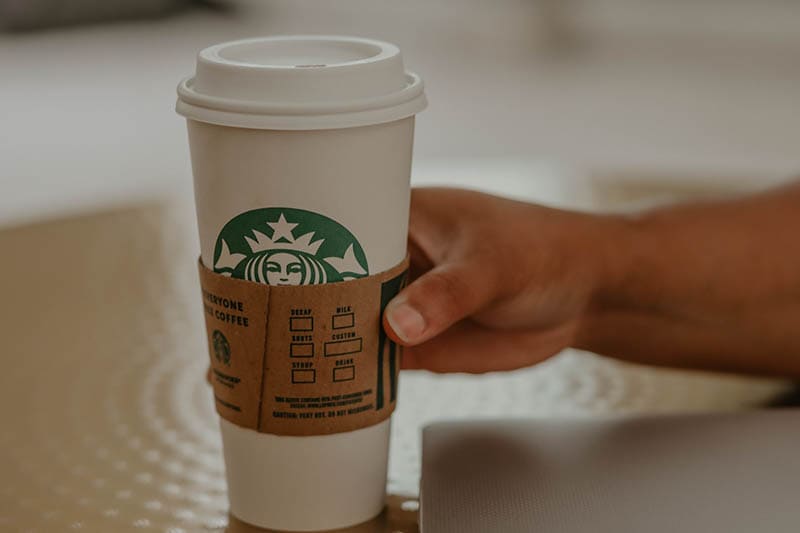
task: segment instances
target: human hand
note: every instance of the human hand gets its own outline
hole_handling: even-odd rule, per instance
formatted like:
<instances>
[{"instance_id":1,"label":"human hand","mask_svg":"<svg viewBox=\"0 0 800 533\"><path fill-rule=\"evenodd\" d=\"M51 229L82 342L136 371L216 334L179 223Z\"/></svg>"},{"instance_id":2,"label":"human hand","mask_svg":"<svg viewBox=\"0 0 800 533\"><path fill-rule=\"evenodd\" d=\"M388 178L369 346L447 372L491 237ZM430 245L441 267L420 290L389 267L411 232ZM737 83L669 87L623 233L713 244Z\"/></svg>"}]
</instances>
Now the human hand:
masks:
<instances>
[{"instance_id":1,"label":"human hand","mask_svg":"<svg viewBox=\"0 0 800 533\"><path fill-rule=\"evenodd\" d=\"M575 343L583 313L590 305L602 278L613 275L608 236L620 222L613 218L562 211L458 189L414 189L412 193L409 239L412 283L387 305L384 323L388 336L404 346L403 366L441 372L483 372L514 369L538 363Z\"/></svg>"}]
</instances>

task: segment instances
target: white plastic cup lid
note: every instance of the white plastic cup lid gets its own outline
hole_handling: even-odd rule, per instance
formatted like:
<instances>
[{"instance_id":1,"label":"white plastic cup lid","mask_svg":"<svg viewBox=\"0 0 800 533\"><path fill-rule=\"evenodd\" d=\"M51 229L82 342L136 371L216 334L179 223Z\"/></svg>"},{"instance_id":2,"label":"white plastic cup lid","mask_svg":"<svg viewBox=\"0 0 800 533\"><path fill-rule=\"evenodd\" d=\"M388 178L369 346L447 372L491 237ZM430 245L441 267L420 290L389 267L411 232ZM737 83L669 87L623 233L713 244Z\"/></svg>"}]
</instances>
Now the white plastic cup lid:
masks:
<instances>
[{"instance_id":1,"label":"white plastic cup lid","mask_svg":"<svg viewBox=\"0 0 800 533\"><path fill-rule=\"evenodd\" d=\"M379 41L360 38L333 36L279 36L227 42L204 49L198 55L195 76L183 80L178 87L177 113L191 119L221 125L256 129L303 130L344 128L389 122L412 116L425 108L426 104L422 80L415 74L405 70L401 54L397 46Z\"/></svg>"}]
</instances>

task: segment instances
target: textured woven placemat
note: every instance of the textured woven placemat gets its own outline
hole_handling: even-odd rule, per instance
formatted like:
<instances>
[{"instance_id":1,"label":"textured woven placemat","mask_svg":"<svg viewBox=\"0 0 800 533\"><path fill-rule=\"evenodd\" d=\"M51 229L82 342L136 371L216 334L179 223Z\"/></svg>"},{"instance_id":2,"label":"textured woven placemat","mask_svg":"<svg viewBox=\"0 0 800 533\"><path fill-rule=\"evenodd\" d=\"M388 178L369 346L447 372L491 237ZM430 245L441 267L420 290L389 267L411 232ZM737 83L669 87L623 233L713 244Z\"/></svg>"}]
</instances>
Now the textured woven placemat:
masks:
<instances>
[{"instance_id":1,"label":"textured woven placemat","mask_svg":"<svg viewBox=\"0 0 800 533\"><path fill-rule=\"evenodd\" d=\"M0 531L158 531L169 532L243 530L228 519L220 444L211 393L204 379L207 360L195 263L197 252L191 205L167 202L0 231L0 326L3 370L0 374L0 417L6 425L0 435ZM389 491L398 494L416 494L419 475L419 431L424 423L444 418L553 416L615 412L663 412L732 409L763 402L783 387L775 382L647 369L609 361L588 354L568 352L533 369L486 376L435 376L423 373L406 373L401 377L400 400L393 424ZM404 500L392 499L392 519L381 524L392 531L413 531L413 502L402 511Z\"/></svg>"}]
</instances>

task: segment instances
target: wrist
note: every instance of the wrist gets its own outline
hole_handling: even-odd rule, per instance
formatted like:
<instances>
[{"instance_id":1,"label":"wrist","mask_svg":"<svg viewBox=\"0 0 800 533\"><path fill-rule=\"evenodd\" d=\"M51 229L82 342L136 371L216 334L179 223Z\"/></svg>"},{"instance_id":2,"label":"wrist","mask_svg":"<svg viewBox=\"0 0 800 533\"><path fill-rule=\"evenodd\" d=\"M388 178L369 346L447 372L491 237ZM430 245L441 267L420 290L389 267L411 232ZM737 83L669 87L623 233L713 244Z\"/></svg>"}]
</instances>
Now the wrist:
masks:
<instances>
[{"instance_id":1,"label":"wrist","mask_svg":"<svg viewBox=\"0 0 800 533\"><path fill-rule=\"evenodd\" d=\"M657 210L638 214L605 215L598 218L593 238L595 242L594 275L591 293L586 307L578 322L575 347L604 354L611 338L616 343L628 343L638 332L608 329L609 320L629 316L658 316L665 311L664 295L672 291L673 281L666 273L664 267L672 263L675 257L682 255L679 247L675 248L673 235L675 225L669 214Z\"/></svg>"},{"instance_id":2,"label":"wrist","mask_svg":"<svg viewBox=\"0 0 800 533\"><path fill-rule=\"evenodd\" d=\"M630 286L637 270L636 266L645 250L644 246L646 229L642 219L626 215L596 215L590 223L586 239L590 256L586 260L590 266L590 289L584 314L594 314L627 308L631 305Z\"/></svg>"},{"instance_id":3,"label":"wrist","mask_svg":"<svg viewBox=\"0 0 800 533\"><path fill-rule=\"evenodd\" d=\"M633 249L635 245L637 229L635 220L622 215L593 215L589 221L582 240L586 251L585 264L590 265L588 270L589 290L585 305L577 321L572 347L603 354L604 338L608 333L598 329L596 319L624 306L625 285L631 276L633 260Z\"/></svg>"}]
</instances>

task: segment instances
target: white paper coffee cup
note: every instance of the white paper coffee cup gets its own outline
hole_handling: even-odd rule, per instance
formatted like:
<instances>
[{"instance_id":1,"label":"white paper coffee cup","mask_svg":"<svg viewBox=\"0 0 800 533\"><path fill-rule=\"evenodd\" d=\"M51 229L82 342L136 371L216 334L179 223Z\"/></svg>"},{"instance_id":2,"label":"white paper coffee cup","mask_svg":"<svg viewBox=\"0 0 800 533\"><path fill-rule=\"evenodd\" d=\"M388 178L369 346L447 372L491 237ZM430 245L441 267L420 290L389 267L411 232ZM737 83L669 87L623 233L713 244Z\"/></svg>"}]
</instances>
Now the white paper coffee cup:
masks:
<instances>
[{"instance_id":1,"label":"white paper coffee cup","mask_svg":"<svg viewBox=\"0 0 800 533\"><path fill-rule=\"evenodd\" d=\"M402 261L406 253L410 172L415 114L426 106L421 79L405 71L399 49L389 43L345 37L276 37L226 43L203 50L198 57L196 76L180 83L177 111L188 119L202 262L209 268L231 274L247 250L232 250L222 237L224 227L248 231L248 213L264 214L268 226L257 246L278 248L269 269L249 270L256 282L306 284L316 268L316 282L328 282L384 272ZM302 437L273 435L242 428L220 419L232 514L246 522L270 529L309 531L345 527L369 520L384 508L390 420L357 431ZM323 246L337 261L316 258ZM258 236L250 233L252 248Z\"/></svg>"}]
</instances>

